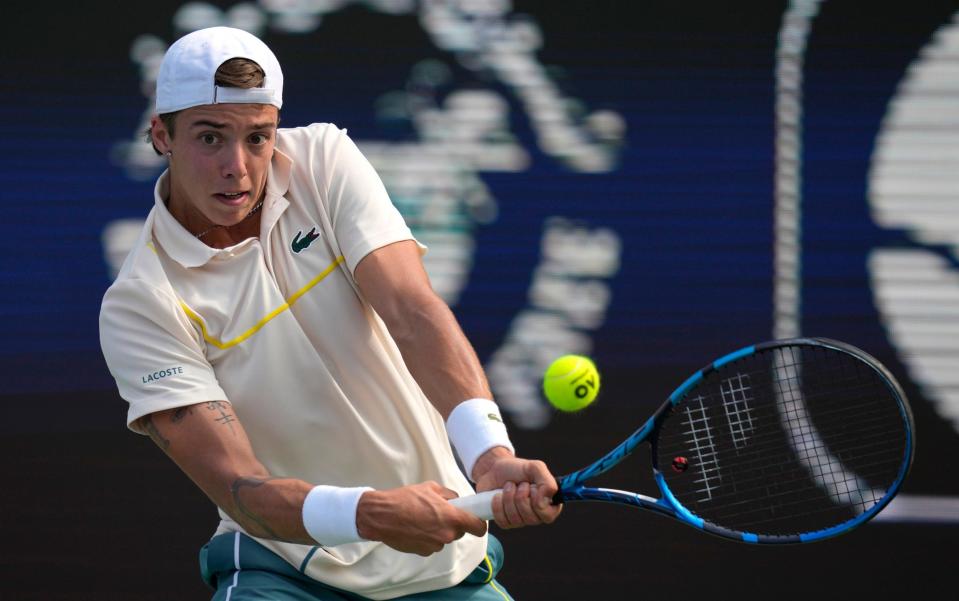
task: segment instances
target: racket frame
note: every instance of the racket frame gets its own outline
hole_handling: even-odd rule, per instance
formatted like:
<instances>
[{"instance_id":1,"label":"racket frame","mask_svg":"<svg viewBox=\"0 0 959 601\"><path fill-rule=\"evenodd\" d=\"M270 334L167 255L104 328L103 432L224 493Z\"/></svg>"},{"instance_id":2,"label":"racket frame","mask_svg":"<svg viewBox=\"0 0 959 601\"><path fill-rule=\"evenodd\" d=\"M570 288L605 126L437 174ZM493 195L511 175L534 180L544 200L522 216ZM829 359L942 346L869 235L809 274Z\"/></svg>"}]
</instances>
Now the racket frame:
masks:
<instances>
[{"instance_id":1,"label":"racket frame","mask_svg":"<svg viewBox=\"0 0 959 601\"><path fill-rule=\"evenodd\" d=\"M903 390L889 370L873 357L852 345L825 338L793 338L766 342L745 347L721 357L693 374L680 385L644 424L619 445L591 464L558 479L559 491L554 497L554 502L579 501L599 501L636 506L676 519L693 527L727 539L756 544L790 544L814 542L842 534L862 525L881 511L899 491L912 463L915 443L912 413ZM671 492L658 465L655 435L663 421L691 390L710 374L728 364L756 353L789 346L808 346L825 348L846 353L855 357L874 370L896 395L906 430L905 458L896 479L879 501L867 510L851 519L826 529L792 535L771 535L732 530L712 523L696 515L680 503ZM654 479L661 495L658 499L632 492L614 489L587 487L584 482L606 472L632 454L639 445L650 441L651 461Z\"/></svg>"}]
</instances>

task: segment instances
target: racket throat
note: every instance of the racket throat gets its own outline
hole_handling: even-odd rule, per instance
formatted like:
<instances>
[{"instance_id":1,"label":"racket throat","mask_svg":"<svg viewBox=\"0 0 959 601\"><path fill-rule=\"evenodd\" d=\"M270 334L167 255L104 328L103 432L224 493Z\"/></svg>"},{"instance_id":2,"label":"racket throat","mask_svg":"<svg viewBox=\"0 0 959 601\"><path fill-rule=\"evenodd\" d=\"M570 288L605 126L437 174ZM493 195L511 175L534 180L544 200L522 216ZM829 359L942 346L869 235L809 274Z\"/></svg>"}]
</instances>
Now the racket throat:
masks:
<instances>
[{"instance_id":1,"label":"racket throat","mask_svg":"<svg viewBox=\"0 0 959 601\"><path fill-rule=\"evenodd\" d=\"M662 499L657 499L629 491L607 488L597 488L578 486L567 490L562 490L553 497L553 503L563 503L573 501L599 501L636 506L674 517L675 510L669 503Z\"/></svg>"}]
</instances>

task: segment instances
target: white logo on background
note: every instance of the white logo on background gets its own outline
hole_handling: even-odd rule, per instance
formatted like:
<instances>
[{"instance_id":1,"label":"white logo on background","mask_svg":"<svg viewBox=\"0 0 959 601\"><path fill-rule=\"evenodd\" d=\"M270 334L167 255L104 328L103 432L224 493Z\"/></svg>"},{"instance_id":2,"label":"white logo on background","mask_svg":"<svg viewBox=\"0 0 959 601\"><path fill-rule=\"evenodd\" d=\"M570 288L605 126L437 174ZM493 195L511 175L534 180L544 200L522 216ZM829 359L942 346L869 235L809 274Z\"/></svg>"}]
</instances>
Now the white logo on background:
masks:
<instances>
[{"instance_id":1,"label":"white logo on background","mask_svg":"<svg viewBox=\"0 0 959 601\"><path fill-rule=\"evenodd\" d=\"M959 273L956 262L959 257L959 65L959 12L951 23L940 28L909 68L889 106L876 141L869 179L869 203L876 223L886 228L905 231L916 246L908 248L877 248L870 254L869 265L874 297L889 336L914 382L922 388L924 396L933 403L938 413L959 432Z\"/></svg>"}]
</instances>

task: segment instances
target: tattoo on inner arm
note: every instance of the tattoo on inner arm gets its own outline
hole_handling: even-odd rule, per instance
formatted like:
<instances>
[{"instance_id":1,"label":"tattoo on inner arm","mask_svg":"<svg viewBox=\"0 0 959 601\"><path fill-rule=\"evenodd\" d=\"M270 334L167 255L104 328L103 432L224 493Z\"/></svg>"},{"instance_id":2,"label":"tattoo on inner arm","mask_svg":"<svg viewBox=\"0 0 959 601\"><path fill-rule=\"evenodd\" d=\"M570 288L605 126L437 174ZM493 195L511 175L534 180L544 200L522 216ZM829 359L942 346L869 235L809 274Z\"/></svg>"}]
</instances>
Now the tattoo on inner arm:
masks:
<instances>
[{"instance_id":1,"label":"tattoo on inner arm","mask_svg":"<svg viewBox=\"0 0 959 601\"><path fill-rule=\"evenodd\" d=\"M152 419L152 415L148 415L141 418L141 426L158 446L165 451L169 448L171 442L160 433Z\"/></svg>"},{"instance_id":2,"label":"tattoo on inner arm","mask_svg":"<svg viewBox=\"0 0 959 601\"><path fill-rule=\"evenodd\" d=\"M251 477L240 477L235 480L231 486L231 492L234 503L237 509L244 515L254 522L262 531L253 533L252 528L250 533L258 536L262 536L276 540L285 540L270 528L264 519L244 504L241 498L240 491L244 488L257 488L270 481L274 480L283 479L276 477L261 478Z\"/></svg>"},{"instance_id":3,"label":"tattoo on inner arm","mask_svg":"<svg viewBox=\"0 0 959 601\"><path fill-rule=\"evenodd\" d=\"M184 406L176 409L171 416L171 423L177 423L181 421L188 415L192 415L194 411L192 406Z\"/></svg>"}]
</instances>

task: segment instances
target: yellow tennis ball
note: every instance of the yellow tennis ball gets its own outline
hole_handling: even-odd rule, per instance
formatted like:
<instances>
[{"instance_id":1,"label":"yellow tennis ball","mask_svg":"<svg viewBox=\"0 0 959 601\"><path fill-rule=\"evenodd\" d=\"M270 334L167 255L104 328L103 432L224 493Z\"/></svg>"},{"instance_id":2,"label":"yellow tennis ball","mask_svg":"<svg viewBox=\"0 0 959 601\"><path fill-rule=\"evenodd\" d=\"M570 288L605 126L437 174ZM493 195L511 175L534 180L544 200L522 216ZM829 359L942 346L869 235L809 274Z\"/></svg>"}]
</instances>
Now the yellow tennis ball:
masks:
<instances>
[{"instance_id":1,"label":"yellow tennis ball","mask_svg":"<svg viewBox=\"0 0 959 601\"><path fill-rule=\"evenodd\" d=\"M573 412L581 410L588 406L597 396L600 384L600 377L595 365L592 360L584 356L576 355L566 355L557 359L549 366L544 375L543 384L543 390L546 397L553 406L562 411Z\"/></svg>"}]
</instances>

